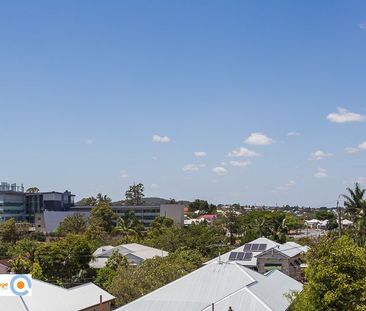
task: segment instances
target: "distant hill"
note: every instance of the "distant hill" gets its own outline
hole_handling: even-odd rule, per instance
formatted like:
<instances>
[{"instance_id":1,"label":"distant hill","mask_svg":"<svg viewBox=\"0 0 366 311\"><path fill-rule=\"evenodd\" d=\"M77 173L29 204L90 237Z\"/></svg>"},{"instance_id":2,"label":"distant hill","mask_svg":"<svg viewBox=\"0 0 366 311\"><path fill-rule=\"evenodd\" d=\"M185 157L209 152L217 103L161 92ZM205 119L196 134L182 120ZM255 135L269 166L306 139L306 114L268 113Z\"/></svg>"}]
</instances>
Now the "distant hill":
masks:
<instances>
[{"instance_id":1,"label":"distant hill","mask_svg":"<svg viewBox=\"0 0 366 311\"><path fill-rule=\"evenodd\" d=\"M144 203L142 204L145 206L156 206L164 204L168 204L172 201L171 200L157 197L146 197L144 198L143 199ZM191 202L182 200L180 201L176 201L176 204L188 205ZM124 201L115 201L117 202L112 202L113 207L114 206L119 205L123 205Z\"/></svg>"}]
</instances>

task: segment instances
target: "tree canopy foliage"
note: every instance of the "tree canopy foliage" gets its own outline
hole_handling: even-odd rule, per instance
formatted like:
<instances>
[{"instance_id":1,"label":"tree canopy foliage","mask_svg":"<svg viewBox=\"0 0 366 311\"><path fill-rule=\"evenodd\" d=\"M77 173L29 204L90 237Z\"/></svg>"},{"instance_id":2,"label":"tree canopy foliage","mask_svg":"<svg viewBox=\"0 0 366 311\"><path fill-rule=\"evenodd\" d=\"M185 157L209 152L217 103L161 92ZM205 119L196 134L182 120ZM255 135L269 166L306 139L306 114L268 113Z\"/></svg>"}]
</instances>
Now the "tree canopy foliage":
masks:
<instances>
[{"instance_id":1,"label":"tree canopy foliage","mask_svg":"<svg viewBox=\"0 0 366 311\"><path fill-rule=\"evenodd\" d=\"M125 205L141 205L143 204L144 190L144 186L142 183L140 183L129 186L129 188L125 193Z\"/></svg>"},{"instance_id":2,"label":"tree canopy foliage","mask_svg":"<svg viewBox=\"0 0 366 311\"><path fill-rule=\"evenodd\" d=\"M306 257L309 266L306 272L306 277L308 282L305 286L304 291L297 296L291 310L298 311L365 310L366 302L366 250L358 246L350 237L342 236L341 238L327 237L322 238L309 252Z\"/></svg>"}]
</instances>

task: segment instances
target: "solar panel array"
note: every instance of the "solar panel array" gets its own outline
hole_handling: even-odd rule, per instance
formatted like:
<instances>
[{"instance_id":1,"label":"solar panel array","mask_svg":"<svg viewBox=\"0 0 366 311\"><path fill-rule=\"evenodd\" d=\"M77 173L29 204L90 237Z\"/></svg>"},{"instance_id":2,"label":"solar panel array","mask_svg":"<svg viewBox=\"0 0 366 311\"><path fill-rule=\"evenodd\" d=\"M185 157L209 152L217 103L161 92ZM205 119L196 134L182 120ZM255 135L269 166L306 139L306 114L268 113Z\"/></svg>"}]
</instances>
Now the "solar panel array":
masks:
<instances>
[{"instance_id":1,"label":"solar panel array","mask_svg":"<svg viewBox=\"0 0 366 311\"><path fill-rule=\"evenodd\" d=\"M251 252L231 252L229 256L229 261L250 261L252 259L253 255L253 253Z\"/></svg>"},{"instance_id":2,"label":"solar panel array","mask_svg":"<svg viewBox=\"0 0 366 311\"><path fill-rule=\"evenodd\" d=\"M245 244L244 247L244 251L253 251L251 252L265 251L267 247L267 245L265 244L258 244L254 243L252 244Z\"/></svg>"}]
</instances>

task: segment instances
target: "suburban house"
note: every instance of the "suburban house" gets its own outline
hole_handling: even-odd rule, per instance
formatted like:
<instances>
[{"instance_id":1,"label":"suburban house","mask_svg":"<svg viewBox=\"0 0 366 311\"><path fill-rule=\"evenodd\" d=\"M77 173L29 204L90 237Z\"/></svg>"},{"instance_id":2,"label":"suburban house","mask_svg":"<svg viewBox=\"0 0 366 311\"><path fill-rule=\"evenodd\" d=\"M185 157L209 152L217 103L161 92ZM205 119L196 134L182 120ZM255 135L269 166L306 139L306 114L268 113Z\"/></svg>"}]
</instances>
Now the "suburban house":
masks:
<instances>
[{"instance_id":1,"label":"suburban house","mask_svg":"<svg viewBox=\"0 0 366 311\"><path fill-rule=\"evenodd\" d=\"M211 224L217 219L217 215L213 214L204 214L206 215L201 215L196 219L207 221L208 224Z\"/></svg>"},{"instance_id":2,"label":"suburban house","mask_svg":"<svg viewBox=\"0 0 366 311\"><path fill-rule=\"evenodd\" d=\"M249 243L247 243L208 262L206 264L219 260L226 262L235 262L242 266L246 266L263 274L274 269L282 271L285 274L297 280L302 280L302 270L303 264L301 256L308 251L308 246L302 246L294 242L287 242L283 244L278 243L263 237L255 240Z\"/></svg>"},{"instance_id":3,"label":"suburban house","mask_svg":"<svg viewBox=\"0 0 366 311\"><path fill-rule=\"evenodd\" d=\"M32 296L16 297L5 297L1 299L1 310L22 311L100 311L111 311L111 305L115 297L92 283L86 284L68 289L57 286L41 281L33 279L32 282ZM102 309L100 309L100 304L102 304Z\"/></svg>"},{"instance_id":4,"label":"suburban house","mask_svg":"<svg viewBox=\"0 0 366 311\"><path fill-rule=\"evenodd\" d=\"M126 244L120 245L116 247L110 246L103 246L97 249L93 254L93 259L90 263L90 267L98 269L105 267L106 264L110 256L116 251L127 258L128 262L133 265L138 265L146 259L150 259L157 256L162 257L168 256L169 253L162 250L150 247L135 243L130 244Z\"/></svg>"},{"instance_id":5,"label":"suburban house","mask_svg":"<svg viewBox=\"0 0 366 311\"><path fill-rule=\"evenodd\" d=\"M316 219L312 219L310 220L305 220L305 225L310 228L313 229L321 229L325 230L326 229L328 224L328 220L323 220L323 221Z\"/></svg>"},{"instance_id":6,"label":"suburban house","mask_svg":"<svg viewBox=\"0 0 366 311\"><path fill-rule=\"evenodd\" d=\"M191 273L152 292L116 310L119 311L208 311L226 311L231 310L236 311L240 310L253 311L283 311L287 310L290 304L287 294L301 291L303 287L302 284L292 278L277 270L271 271L263 275L253 270L243 266L235 262L214 261Z\"/></svg>"}]
</instances>

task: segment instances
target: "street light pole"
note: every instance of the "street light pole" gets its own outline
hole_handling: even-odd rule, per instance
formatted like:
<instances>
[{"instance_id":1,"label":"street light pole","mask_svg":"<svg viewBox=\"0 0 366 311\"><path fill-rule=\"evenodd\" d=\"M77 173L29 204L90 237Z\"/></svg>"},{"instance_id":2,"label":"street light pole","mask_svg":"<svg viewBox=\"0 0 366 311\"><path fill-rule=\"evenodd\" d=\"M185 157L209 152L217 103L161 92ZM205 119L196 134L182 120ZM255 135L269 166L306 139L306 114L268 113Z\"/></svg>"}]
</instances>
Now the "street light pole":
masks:
<instances>
[{"instance_id":1,"label":"street light pole","mask_svg":"<svg viewBox=\"0 0 366 311\"><path fill-rule=\"evenodd\" d=\"M341 211L341 207L339 205L339 200L340 196L339 196L337 201L337 205L338 219L338 229L339 237L341 237L342 233L342 222Z\"/></svg>"}]
</instances>

